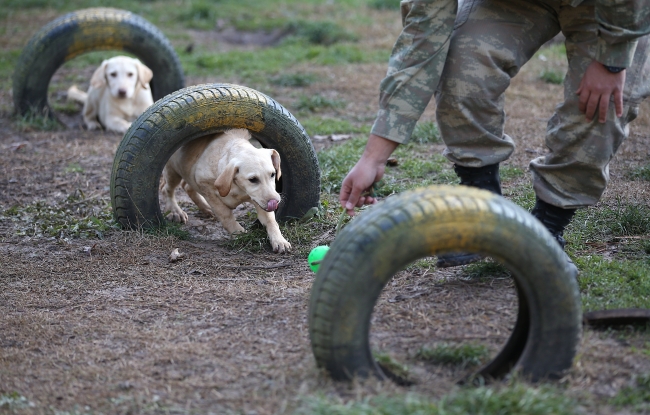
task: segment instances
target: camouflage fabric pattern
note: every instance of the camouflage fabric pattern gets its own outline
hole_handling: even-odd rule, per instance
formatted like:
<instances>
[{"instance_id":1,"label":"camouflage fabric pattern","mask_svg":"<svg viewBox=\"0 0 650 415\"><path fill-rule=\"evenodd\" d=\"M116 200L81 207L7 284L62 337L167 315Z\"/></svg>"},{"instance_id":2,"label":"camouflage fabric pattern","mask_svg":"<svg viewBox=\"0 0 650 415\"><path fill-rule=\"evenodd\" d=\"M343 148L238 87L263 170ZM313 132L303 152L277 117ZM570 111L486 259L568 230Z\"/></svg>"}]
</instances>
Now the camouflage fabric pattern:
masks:
<instances>
[{"instance_id":1,"label":"camouflage fabric pattern","mask_svg":"<svg viewBox=\"0 0 650 415\"><path fill-rule=\"evenodd\" d=\"M408 141L417 122L433 95L443 69L456 16L457 0L405 0L401 3L403 30L396 41L388 65L387 75L380 84L379 111L371 133L401 143Z\"/></svg>"},{"instance_id":2,"label":"camouflage fabric pattern","mask_svg":"<svg viewBox=\"0 0 650 415\"><path fill-rule=\"evenodd\" d=\"M468 1L462 7L472 9L467 21L456 29L452 37L447 60L437 94L437 119L443 140L447 146L444 154L451 162L467 167L479 167L505 161L514 151L514 141L504 133L504 92L510 84L510 80L546 41L551 40L560 30L565 34L569 68L564 85L564 102L556 108L556 112L548 123L546 141L550 153L532 161L530 165L536 194L547 203L566 208L574 208L594 204L600 199L608 180L608 165L620 145L627 135L629 122L636 117L639 102L649 95L648 86L648 36L636 40L631 67L627 68L624 102L624 115L619 118L615 116L615 105L611 102L606 123L602 124L595 120L588 122L578 108L578 97L575 92L587 67L597 56L602 39L598 36L600 25L595 16L596 1L587 0L574 7L561 0L536 2L504 0Z\"/></svg>"},{"instance_id":3,"label":"camouflage fabric pattern","mask_svg":"<svg viewBox=\"0 0 650 415\"><path fill-rule=\"evenodd\" d=\"M650 33L650 0L598 0L595 5L595 13L598 24L598 40L595 55L596 60L608 66L623 67L627 68L631 66L638 38Z\"/></svg>"}]
</instances>

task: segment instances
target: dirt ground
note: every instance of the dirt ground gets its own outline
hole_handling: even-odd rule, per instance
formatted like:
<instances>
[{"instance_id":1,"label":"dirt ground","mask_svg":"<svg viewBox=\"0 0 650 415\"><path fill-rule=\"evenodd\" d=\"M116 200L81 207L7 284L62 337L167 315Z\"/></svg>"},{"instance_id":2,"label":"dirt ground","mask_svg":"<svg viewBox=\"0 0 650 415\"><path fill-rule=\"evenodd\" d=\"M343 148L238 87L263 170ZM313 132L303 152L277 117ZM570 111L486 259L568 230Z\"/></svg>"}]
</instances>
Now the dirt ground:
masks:
<instances>
[{"instance_id":1,"label":"dirt ground","mask_svg":"<svg viewBox=\"0 0 650 415\"><path fill-rule=\"evenodd\" d=\"M315 367L308 338L307 308L313 276L302 254L249 253L224 246L226 236L218 223L190 211L189 241L122 231L108 231L103 239L60 238L20 236L21 222L5 216L0 222L0 394L19 393L32 403L19 413L51 413L57 411L104 413L216 413L269 414L291 412L306 395L323 395L349 399L379 393L420 393L437 398L452 390L462 371L414 362L410 357L421 346L441 342L485 344L495 354L508 337L516 315L517 299L509 278L476 281L466 277L461 270L416 269L399 273L386 289L375 311L372 333L373 347L411 365L415 385L408 387L371 381L364 384L335 383ZM82 200L109 200L110 171L121 136L72 128L54 132L19 131L7 112L0 117L0 209L40 202L74 209L87 205L66 201L69 196L83 194ZM585 330L573 370L561 382L573 396L589 396L594 399L588 413L613 413L604 403L636 375L650 371L650 359L640 351L649 339L645 333ZM507 97L508 131L519 147L509 163L525 170L529 159L544 152L543 135L546 120L561 97L561 87L540 82L533 64L516 77ZM386 70L382 63L351 68L305 68L321 77L309 92L345 98L350 112L370 120L376 111L377 87ZM612 183L604 199L650 200L648 182L626 182L622 175L627 169L648 162L650 109L646 104L612 165ZM171 264L167 258L175 247L185 254L185 259ZM281 103L287 98L279 87L273 97ZM331 243L331 234L323 234L319 244ZM188 78L186 85L207 81ZM0 98L9 101L8 90ZM239 210L243 221L247 209ZM433 107L424 116L431 119Z\"/></svg>"}]
</instances>

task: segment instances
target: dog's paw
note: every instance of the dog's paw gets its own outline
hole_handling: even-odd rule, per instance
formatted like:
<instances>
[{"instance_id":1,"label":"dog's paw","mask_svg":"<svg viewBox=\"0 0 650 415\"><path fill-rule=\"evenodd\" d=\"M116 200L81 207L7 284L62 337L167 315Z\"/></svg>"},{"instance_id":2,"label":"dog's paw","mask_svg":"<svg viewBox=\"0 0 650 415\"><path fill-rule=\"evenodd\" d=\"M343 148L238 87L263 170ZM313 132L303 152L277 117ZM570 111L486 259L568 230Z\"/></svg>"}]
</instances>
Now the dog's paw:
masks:
<instances>
[{"instance_id":1,"label":"dog's paw","mask_svg":"<svg viewBox=\"0 0 650 415\"><path fill-rule=\"evenodd\" d=\"M174 222L181 223L186 223L188 219L188 216L184 211L180 210L179 211L175 211L171 212L166 216L167 220Z\"/></svg>"},{"instance_id":2,"label":"dog's paw","mask_svg":"<svg viewBox=\"0 0 650 415\"><path fill-rule=\"evenodd\" d=\"M271 243L272 248L275 253L281 253L290 252L292 248L291 245L287 240L282 237L278 238L270 241Z\"/></svg>"},{"instance_id":3,"label":"dog's paw","mask_svg":"<svg viewBox=\"0 0 650 415\"><path fill-rule=\"evenodd\" d=\"M87 121L86 124L88 130L99 130L102 128L100 123L99 123L95 121Z\"/></svg>"}]
</instances>

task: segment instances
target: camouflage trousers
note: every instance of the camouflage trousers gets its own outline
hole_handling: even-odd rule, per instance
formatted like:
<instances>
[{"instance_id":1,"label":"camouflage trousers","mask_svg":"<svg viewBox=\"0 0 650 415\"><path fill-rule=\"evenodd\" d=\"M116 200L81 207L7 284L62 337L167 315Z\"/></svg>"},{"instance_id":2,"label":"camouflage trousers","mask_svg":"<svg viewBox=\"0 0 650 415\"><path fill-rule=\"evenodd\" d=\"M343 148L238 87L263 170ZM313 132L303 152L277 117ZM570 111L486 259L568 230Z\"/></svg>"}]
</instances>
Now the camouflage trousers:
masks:
<instances>
[{"instance_id":1,"label":"camouflage trousers","mask_svg":"<svg viewBox=\"0 0 650 415\"><path fill-rule=\"evenodd\" d=\"M605 123L598 123L597 116L589 123L579 109L577 91L583 75L596 54L598 25L595 19L594 1L588 0L576 7L569 6L568 1L554 0L529 1L523 0L465 0L463 6L469 13L459 12L459 16L467 15L465 22L458 22L452 37L445 67L437 92L437 120L446 148L444 155L452 162L467 167L479 167L505 161L514 151L514 140L504 133L504 93L511 79L542 45L561 31L566 36L566 50L569 68L564 82L564 99L548 122L545 141L550 152L529 162L537 197L548 203L565 208L576 208L595 204L600 199L609 179L608 165L628 133L628 124L637 117L639 103L650 94L650 43L648 35L639 39L632 66L626 70L623 116L616 117L613 99Z\"/></svg>"}]
</instances>

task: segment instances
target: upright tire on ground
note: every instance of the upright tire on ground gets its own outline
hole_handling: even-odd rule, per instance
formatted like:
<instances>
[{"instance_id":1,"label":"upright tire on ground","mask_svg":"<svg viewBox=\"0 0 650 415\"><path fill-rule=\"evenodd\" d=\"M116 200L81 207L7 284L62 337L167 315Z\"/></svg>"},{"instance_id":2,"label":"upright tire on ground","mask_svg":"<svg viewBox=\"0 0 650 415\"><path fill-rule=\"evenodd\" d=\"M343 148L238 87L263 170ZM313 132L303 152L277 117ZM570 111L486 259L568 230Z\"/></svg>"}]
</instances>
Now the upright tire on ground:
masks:
<instances>
[{"instance_id":1,"label":"upright tire on ground","mask_svg":"<svg viewBox=\"0 0 650 415\"><path fill-rule=\"evenodd\" d=\"M312 290L309 308L309 329L312 348L317 364L325 369L336 379L350 379L355 376L387 376L372 357L369 342L371 314L382 289L394 274L418 258L452 252L476 252L485 254L504 264L513 274L519 298L518 318L510 338L497 356L476 374L488 378L499 378L514 369L532 380L561 376L572 364L581 331L581 308L577 283L572 276L564 253L542 224L522 208L490 192L466 187L434 186L404 193L391 198L353 221L339 234L320 266Z\"/></svg>"},{"instance_id":2,"label":"upright tire on ground","mask_svg":"<svg viewBox=\"0 0 650 415\"><path fill-rule=\"evenodd\" d=\"M312 142L302 126L285 108L271 98L251 88L228 84L207 84L189 87L171 94L156 102L135 121L125 135L116 152L111 179L111 198L115 219L124 227L133 228L158 226L165 222L159 206L158 194L159 180L164 166L173 153L183 144L198 137L234 128L246 128L264 147L277 149L281 158L281 176L278 189L283 198L276 214L277 219L301 218L308 210L319 205L320 187L320 172L316 155Z\"/></svg>"},{"instance_id":3,"label":"upright tire on ground","mask_svg":"<svg viewBox=\"0 0 650 415\"><path fill-rule=\"evenodd\" d=\"M21 53L13 74L13 94L15 109L20 114L31 112L52 114L48 107L47 98L48 85L54 73L66 61L87 52L102 50L123 50L136 56L153 71L154 76L151 82L152 93L155 100L184 87L184 76L178 57L166 37L153 25L143 18L128 11L109 8L92 8L72 12L54 20L45 26L32 37Z\"/></svg>"}]
</instances>

